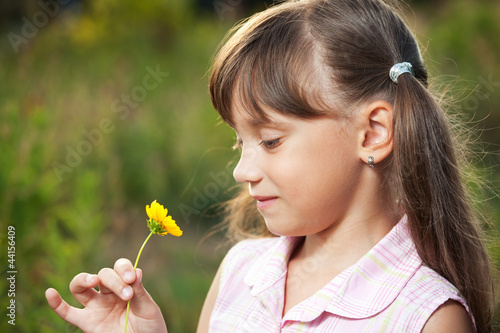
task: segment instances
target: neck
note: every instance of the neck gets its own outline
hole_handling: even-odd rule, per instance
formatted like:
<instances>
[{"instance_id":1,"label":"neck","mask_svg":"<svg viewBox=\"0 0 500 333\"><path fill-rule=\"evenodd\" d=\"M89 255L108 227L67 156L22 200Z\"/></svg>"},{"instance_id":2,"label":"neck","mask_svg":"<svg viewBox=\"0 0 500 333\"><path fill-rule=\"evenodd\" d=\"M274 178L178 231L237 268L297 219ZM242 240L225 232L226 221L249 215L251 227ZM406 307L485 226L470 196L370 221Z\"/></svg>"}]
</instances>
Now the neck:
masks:
<instances>
[{"instance_id":1,"label":"neck","mask_svg":"<svg viewBox=\"0 0 500 333\"><path fill-rule=\"evenodd\" d=\"M283 313L284 314L295 305L314 294L343 271L354 264L379 242L394 226L398 222L402 215L398 212L387 191L379 191L382 187L379 181L380 177L370 168L360 174L358 185L359 190L351 198L349 207L342 207L344 212L341 216L332 221L329 228L313 234L307 235L301 243L297 245L288 263L288 268Z\"/></svg>"},{"instance_id":2,"label":"neck","mask_svg":"<svg viewBox=\"0 0 500 333\"><path fill-rule=\"evenodd\" d=\"M350 266L354 264L381 240L394 226L402 216L395 208L389 198L379 193L371 193L364 188L359 197L353 201L352 206L342 218L333 222L331 227L318 233L306 236L303 242L296 249L291 259L299 262L303 260L323 261L329 264L318 265L318 268L328 281ZM372 188L381 188L377 185ZM313 274L320 273L316 270Z\"/></svg>"}]
</instances>

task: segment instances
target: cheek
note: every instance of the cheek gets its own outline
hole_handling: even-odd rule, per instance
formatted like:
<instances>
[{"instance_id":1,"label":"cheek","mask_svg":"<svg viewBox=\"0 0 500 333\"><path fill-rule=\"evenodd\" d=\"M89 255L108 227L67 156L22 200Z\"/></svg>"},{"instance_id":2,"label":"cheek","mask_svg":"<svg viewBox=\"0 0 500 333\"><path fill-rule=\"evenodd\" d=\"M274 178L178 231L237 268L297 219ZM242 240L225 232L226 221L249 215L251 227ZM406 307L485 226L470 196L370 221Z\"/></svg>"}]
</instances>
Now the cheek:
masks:
<instances>
[{"instance_id":1,"label":"cheek","mask_svg":"<svg viewBox=\"0 0 500 333\"><path fill-rule=\"evenodd\" d=\"M310 217L314 215L321 219L348 205L354 191L359 175L359 162L354 152L354 147L349 147L345 142L331 143L309 148L302 158L293 160L293 163L278 165L277 170L284 176L283 181L287 181L287 196L294 204L300 214L306 214Z\"/></svg>"},{"instance_id":2,"label":"cheek","mask_svg":"<svg viewBox=\"0 0 500 333\"><path fill-rule=\"evenodd\" d=\"M306 195L313 195L318 192L329 191L333 189L337 189L345 177L352 179L351 174L354 170L356 159L353 153L354 149L349 149L344 142L334 143L330 142L326 143L324 142L320 145L316 145L304 147L302 150L307 152L299 158L289 160L294 161L288 164L284 163L280 167L281 173L290 175L288 180L295 185L293 189Z\"/></svg>"}]
</instances>

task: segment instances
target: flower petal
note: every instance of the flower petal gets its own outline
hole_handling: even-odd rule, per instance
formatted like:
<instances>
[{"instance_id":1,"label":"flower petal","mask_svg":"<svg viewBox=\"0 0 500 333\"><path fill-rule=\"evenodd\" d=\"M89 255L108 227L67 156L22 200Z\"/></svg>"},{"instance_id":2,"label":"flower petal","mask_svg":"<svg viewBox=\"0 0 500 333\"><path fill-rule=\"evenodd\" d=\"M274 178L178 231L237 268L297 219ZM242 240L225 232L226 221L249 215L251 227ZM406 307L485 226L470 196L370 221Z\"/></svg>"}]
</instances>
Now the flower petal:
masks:
<instances>
[{"instance_id":1,"label":"flower petal","mask_svg":"<svg viewBox=\"0 0 500 333\"><path fill-rule=\"evenodd\" d=\"M158 204L156 210L156 217L158 222L161 223L162 220L165 219L166 215L165 210L163 206L163 205Z\"/></svg>"},{"instance_id":2,"label":"flower petal","mask_svg":"<svg viewBox=\"0 0 500 333\"><path fill-rule=\"evenodd\" d=\"M155 213L157 204L158 206L157 200L154 200L151 204L151 205L150 209L149 206L146 206L146 211L148 215L149 218L154 220L155 218Z\"/></svg>"},{"instance_id":3,"label":"flower petal","mask_svg":"<svg viewBox=\"0 0 500 333\"><path fill-rule=\"evenodd\" d=\"M155 201L152 205L152 216L153 220L154 220L158 222L162 221L158 219L158 212L159 204Z\"/></svg>"},{"instance_id":4,"label":"flower petal","mask_svg":"<svg viewBox=\"0 0 500 333\"><path fill-rule=\"evenodd\" d=\"M163 229L166 230L167 230L167 232L175 236L181 236L183 232L182 231L177 225L175 221L173 220L171 216L167 216L162 222Z\"/></svg>"},{"instance_id":5,"label":"flower petal","mask_svg":"<svg viewBox=\"0 0 500 333\"><path fill-rule=\"evenodd\" d=\"M156 218L156 206L157 208L156 202L152 204L151 207L151 211L152 217L151 217L154 221L158 220Z\"/></svg>"}]
</instances>

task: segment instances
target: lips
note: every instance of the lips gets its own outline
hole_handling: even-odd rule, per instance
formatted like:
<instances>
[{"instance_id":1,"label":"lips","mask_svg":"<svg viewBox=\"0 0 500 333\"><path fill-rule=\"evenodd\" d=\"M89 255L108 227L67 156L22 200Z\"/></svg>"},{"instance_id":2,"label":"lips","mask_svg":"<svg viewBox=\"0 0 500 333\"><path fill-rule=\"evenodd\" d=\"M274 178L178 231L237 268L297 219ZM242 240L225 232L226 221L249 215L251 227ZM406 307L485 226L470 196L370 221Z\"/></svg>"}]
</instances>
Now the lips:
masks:
<instances>
[{"instance_id":1,"label":"lips","mask_svg":"<svg viewBox=\"0 0 500 333\"><path fill-rule=\"evenodd\" d=\"M278 198L274 196L253 196L253 197L257 202L257 207L259 210L263 210L269 208L274 205Z\"/></svg>"}]
</instances>

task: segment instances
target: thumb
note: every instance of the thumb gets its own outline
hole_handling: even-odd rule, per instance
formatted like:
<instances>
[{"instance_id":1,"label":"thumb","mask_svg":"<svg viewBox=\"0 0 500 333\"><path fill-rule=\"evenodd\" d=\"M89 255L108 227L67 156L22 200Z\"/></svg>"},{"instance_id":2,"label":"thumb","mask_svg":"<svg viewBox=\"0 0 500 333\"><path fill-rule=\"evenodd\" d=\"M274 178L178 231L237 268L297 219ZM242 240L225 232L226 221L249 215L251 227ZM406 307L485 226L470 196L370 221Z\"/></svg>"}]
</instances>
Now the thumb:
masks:
<instances>
[{"instance_id":1,"label":"thumb","mask_svg":"<svg viewBox=\"0 0 500 333\"><path fill-rule=\"evenodd\" d=\"M136 272L136 279L132 285L134 291L134 295L131 301L131 309L135 315L145 318L151 318L155 317L160 310L150 295L143 286L142 281L143 271L137 267Z\"/></svg>"}]
</instances>

